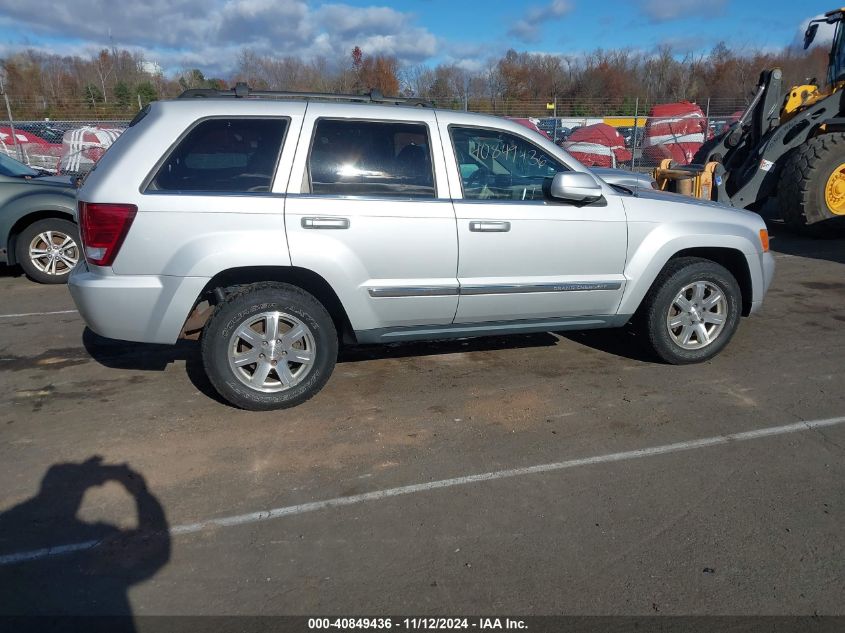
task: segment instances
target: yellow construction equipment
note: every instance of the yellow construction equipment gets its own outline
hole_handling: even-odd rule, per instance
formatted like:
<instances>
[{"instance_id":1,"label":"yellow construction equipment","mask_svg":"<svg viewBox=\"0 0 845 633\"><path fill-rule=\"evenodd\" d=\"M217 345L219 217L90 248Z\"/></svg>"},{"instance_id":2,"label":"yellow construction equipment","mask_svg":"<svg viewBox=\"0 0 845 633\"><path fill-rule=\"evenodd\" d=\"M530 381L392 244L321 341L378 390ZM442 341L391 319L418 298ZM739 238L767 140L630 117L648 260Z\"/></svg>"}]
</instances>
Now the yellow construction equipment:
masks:
<instances>
[{"instance_id":1,"label":"yellow construction equipment","mask_svg":"<svg viewBox=\"0 0 845 633\"><path fill-rule=\"evenodd\" d=\"M836 25L831 47L826 84L822 87L813 82L783 90L781 69L762 71L753 99L738 121L716 138L706 141L689 165L679 166L663 161L653 174L661 189L718 201L742 208L758 209L770 198L777 198L782 218L793 228L804 230L826 220L845 217L845 90L840 90L845 83L845 7L831 11L809 23L804 40L805 49L811 45L821 23Z\"/></svg>"}]
</instances>

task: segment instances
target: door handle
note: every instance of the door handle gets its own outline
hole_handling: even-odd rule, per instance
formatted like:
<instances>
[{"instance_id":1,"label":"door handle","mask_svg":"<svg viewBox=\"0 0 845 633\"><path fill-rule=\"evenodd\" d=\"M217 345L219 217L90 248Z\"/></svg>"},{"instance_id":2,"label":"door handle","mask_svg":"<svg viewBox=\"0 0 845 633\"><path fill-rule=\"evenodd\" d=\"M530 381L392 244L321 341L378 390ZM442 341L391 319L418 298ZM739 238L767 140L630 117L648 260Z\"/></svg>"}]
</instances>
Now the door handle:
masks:
<instances>
[{"instance_id":1,"label":"door handle","mask_svg":"<svg viewBox=\"0 0 845 633\"><path fill-rule=\"evenodd\" d=\"M348 229L350 226L350 222L348 218L320 217L303 217L301 220L301 226L306 229Z\"/></svg>"},{"instance_id":2,"label":"door handle","mask_svg":"<svg viewBox=\"0 0 845 633\"><path fill-rule=\"evenodd\" d=\"M469 230L472 232L506 232L510 231L511 223L506 221L471 221L469 224Z\"/></svg>"}]
</instances>

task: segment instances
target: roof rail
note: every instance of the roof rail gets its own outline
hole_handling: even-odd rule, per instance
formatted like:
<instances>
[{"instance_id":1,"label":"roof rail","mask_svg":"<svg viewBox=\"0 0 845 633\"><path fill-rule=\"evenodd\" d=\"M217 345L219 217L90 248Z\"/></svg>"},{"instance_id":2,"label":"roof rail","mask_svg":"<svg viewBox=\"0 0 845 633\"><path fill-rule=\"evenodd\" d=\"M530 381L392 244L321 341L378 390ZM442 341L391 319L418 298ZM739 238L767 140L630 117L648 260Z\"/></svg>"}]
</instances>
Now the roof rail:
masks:
<instances>
[{"instance_id":1,"label":"roof rail","mask_svg":"<svg viewBox=\"0 0 845 633\"><path fill-rule=\"evenodd\" d=\"M339 94L315 92L278 91L270 90L252 90L246 83L238 82L232 89L223 90L203 88L186 90L179 95L178 99L198 98L291 98L310 99L400 105L409 105L421 107L434 107L433 103L424 99L400 97L386 97L380 91L373 89L364 94Z\"/></svg>"}]
</instances>

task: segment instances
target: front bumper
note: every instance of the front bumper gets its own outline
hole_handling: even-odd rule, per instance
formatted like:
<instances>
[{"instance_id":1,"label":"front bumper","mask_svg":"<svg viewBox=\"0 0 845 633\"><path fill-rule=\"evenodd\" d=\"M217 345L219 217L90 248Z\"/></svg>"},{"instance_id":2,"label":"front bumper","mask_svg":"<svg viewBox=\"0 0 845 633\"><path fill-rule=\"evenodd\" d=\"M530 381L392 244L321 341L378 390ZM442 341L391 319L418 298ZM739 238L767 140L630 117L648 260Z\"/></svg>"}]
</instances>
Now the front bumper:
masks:
<instances>
[{"instance_id":1,"label":"front bumper","mask_svg":"<svg viewBox=\"0 0 845 633\"><path fill-rule=\"evenodd\" d=\"M754 314L759 310L763 303L763 299L769 288L773 279L775 270L775 259L771 252L763 252L760 259L761 263L762 286L759 294L755 293L754 299L750 309L749 314Z\"/></svg>"},{"instance_id":2,"label":"front bumper","mask_svg":"<svg viewBox=\"0 0 845 633\"><path fill-rule=\"evenodd\" d=\"M176 342L183 325L199 296L209 279L204 277L140 276L116 275L107 268L90 267L83 260L72 272L68 281L69 291L81 315L91 330L106 338L149 343L172 344Z\"/></svg>"}]
</instances>

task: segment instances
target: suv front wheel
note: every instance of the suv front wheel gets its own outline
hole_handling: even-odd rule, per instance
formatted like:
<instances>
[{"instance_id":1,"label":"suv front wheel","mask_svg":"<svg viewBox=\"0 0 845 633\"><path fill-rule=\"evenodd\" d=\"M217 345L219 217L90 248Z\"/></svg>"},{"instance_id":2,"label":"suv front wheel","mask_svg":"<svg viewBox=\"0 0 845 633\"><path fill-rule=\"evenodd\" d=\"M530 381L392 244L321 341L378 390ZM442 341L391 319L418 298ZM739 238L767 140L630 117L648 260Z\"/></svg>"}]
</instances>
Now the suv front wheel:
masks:
<instances>
[{"instance_id":1,"label":"suv front wheel","mask_svg":"<svg viewBox=\"0 0 845 633\"><path fill-rule=\"evenodd\" d=\"M640 326L654 352L664 361L673 364L686 364L706 361L720 352L728 343L738 327L742 306L741 291L735 278L726 268L712 261L699 258L685 257L671 260L661 272L643 302Z\"/></svg>"},{"instance_id":2,"label":"suv front wheel","mask_svg":"<svg viewBox=\"0 0 845 633\"><path fill-rule=\"evenodd\" d=\"M249 410L270 410L295 406L309 399L322 389L333 371L338 351L337 333L330 315L317 299L297 287L280 283L262 283L242 287L234 291L217 308L204 329L202 337L202 359L207 376L218 393L227 401L237 407Z\"/></svg>"}]
</instances>

